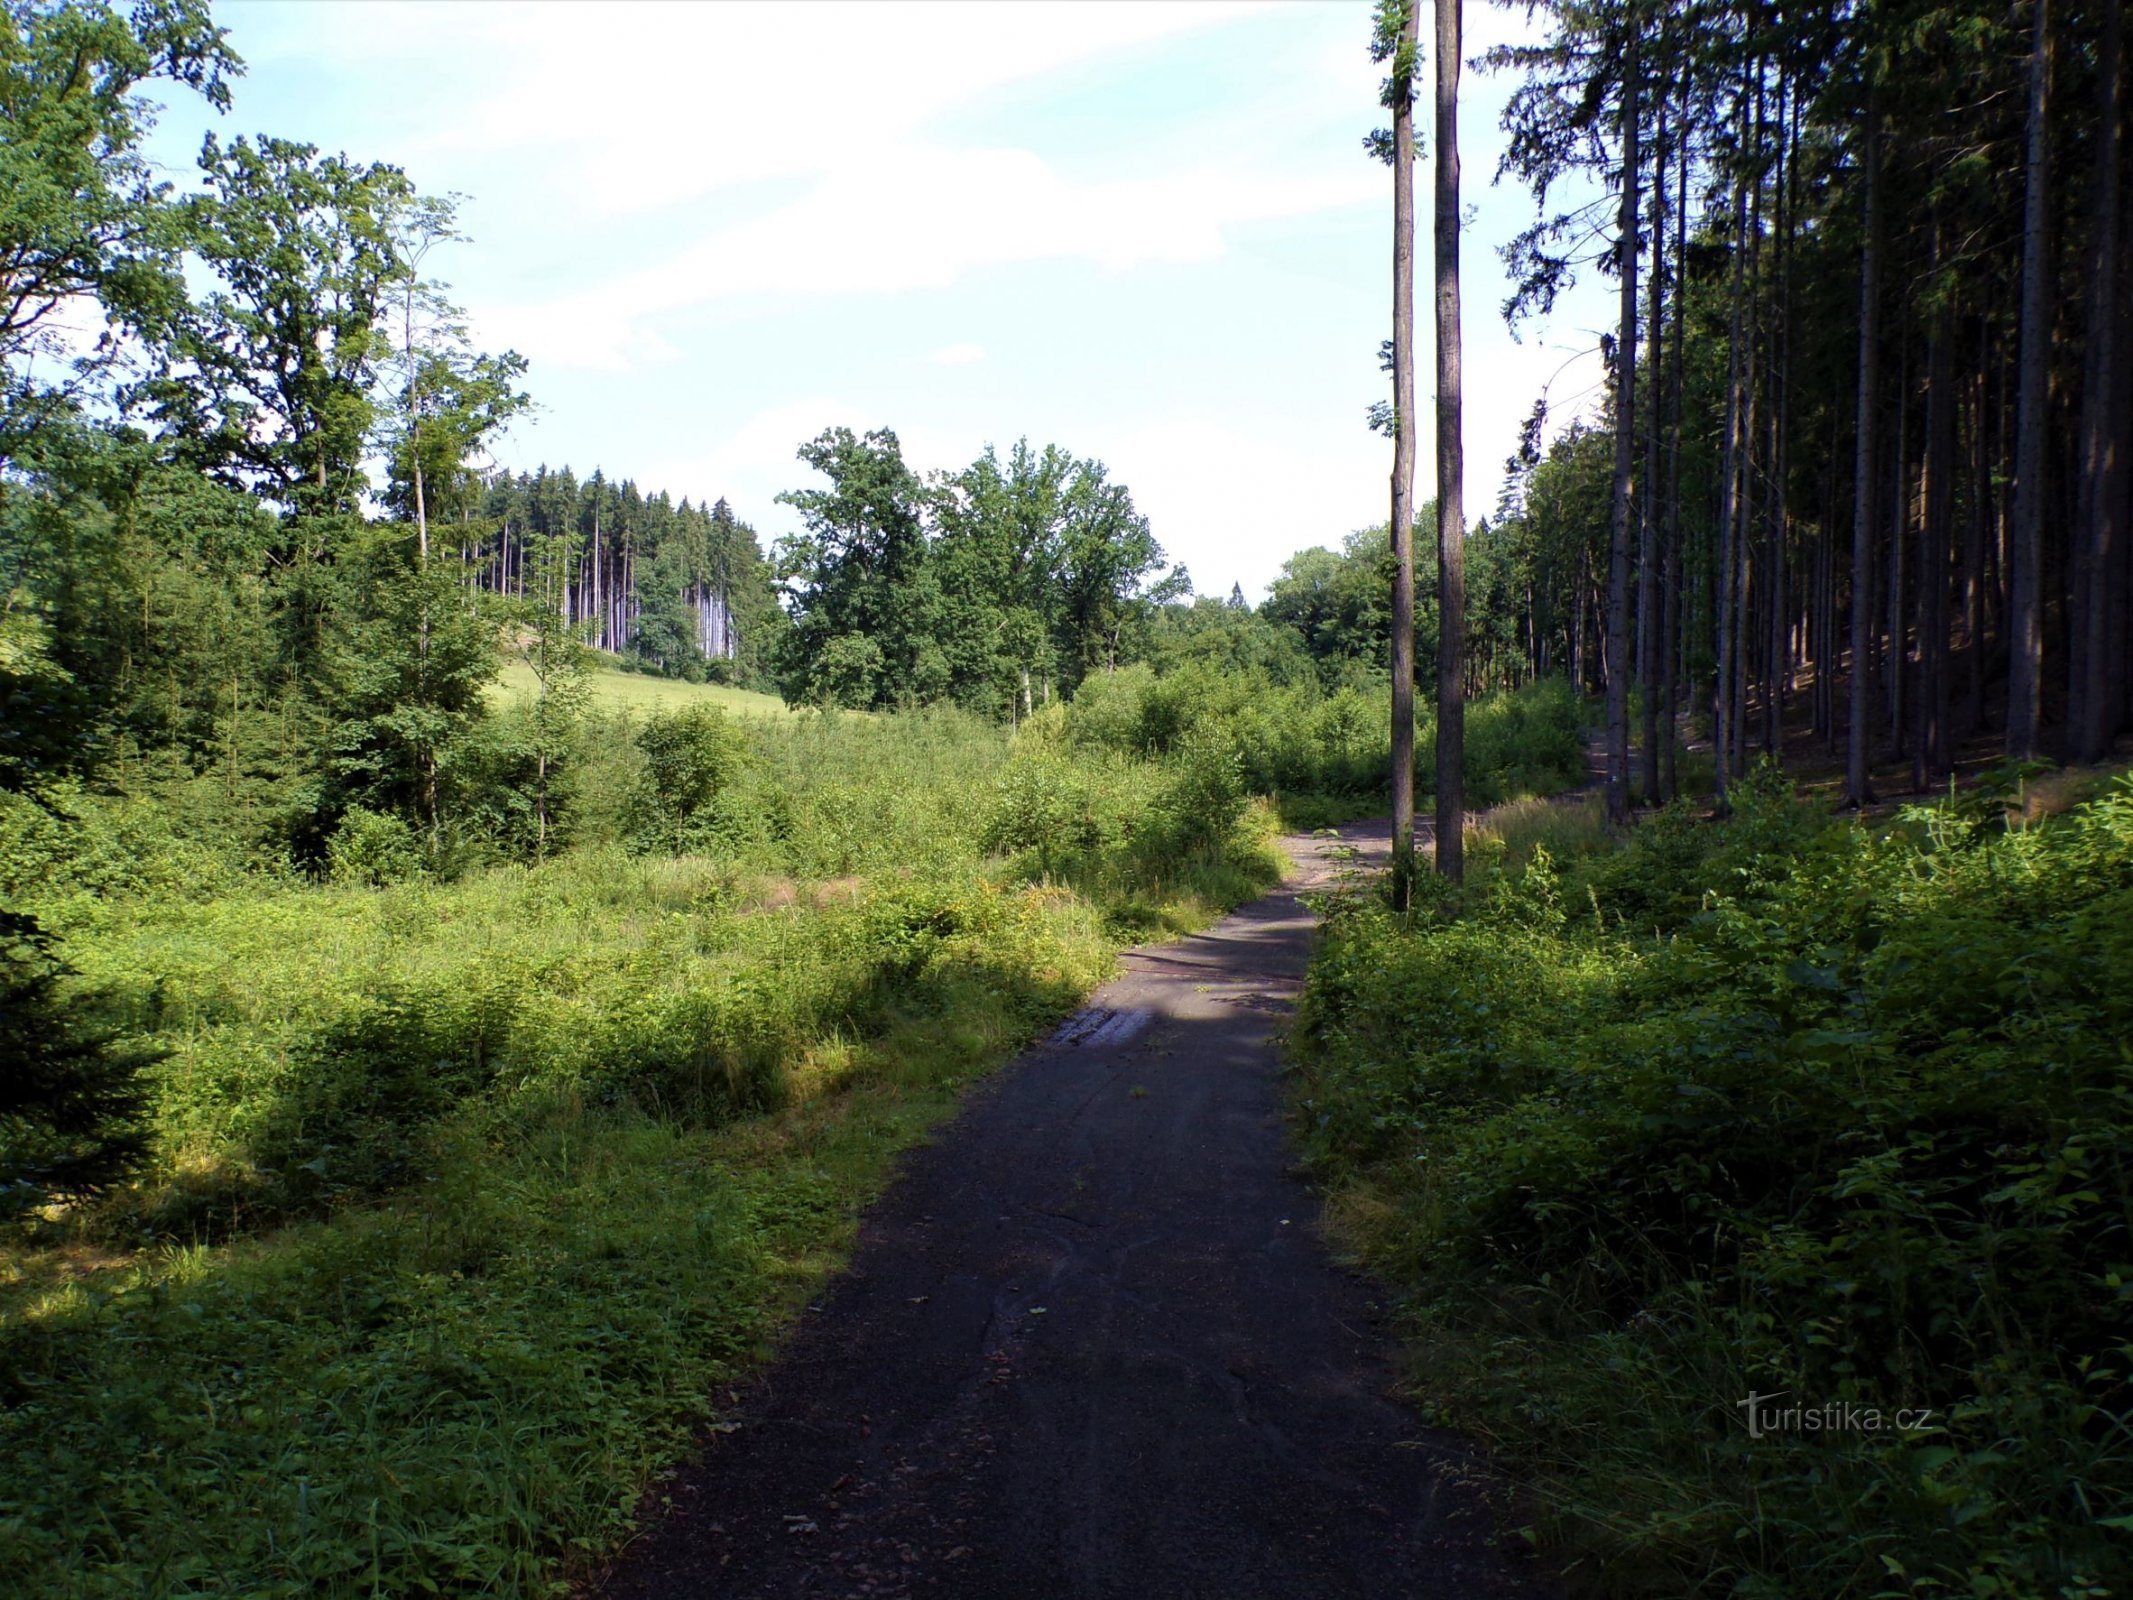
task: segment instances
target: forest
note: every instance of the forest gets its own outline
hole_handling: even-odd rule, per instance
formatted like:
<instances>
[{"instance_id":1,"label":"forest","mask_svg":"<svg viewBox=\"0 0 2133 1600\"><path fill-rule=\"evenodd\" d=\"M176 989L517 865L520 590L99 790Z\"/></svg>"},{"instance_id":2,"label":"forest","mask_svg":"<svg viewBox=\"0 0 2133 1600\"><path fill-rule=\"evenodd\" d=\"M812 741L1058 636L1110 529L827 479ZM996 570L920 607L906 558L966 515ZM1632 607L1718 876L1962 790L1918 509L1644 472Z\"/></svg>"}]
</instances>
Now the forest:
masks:
<instances>
[{"instance_id":1,"label":"forest","mask_svg":"<svg viewBox=\"0 0 2133 1600\"><path fill-rule=\"evenodd\" d=\"M1195 932L1292 880L1299 840L1392 810L1393 868L1311 896L1323 929L1283 1045L1290 1144L1324 1197L1326 1239L1382 1287L1410 1400L1490 1453L1535 1559L1593 1594L2103 1596L2133 1581L2129 1059L2133 998L2133 176L2119 1L1539 4L1518 41L1463 62L1457 1L1382 0L1353 30L1387 74L1362 162L1392 167L1396 295L1388 403L1357 411L1395 458L1387 516L1289 556L1263 598L1199 594L1113 469L1014 422L959 471L912 465L891 419L794 440L787 488L761 506L652 486L622 461L510 470L497 457L542 377L517 351L482 349L437 262L465 249L463 196L425 193L401 168L266 134L213 134L182 176L147 158L161 100L232 114L248 69L207 0L9 0L0 69L0 1594L92 1596L583 1592L839 1266L903 1156L1149 943ZM1615 290L1595 404L1533 408L1489 511L1468 522L1457 484L1460 67L1513 83L1495 174L1532 201L1489 314L1528 326L1583 276ZM1412 154L1438 142L1437 494L1415 494ZM1736 1410L1754 1394L1931 1420L1770 1444Z\"/></svg>"}]
</instances>

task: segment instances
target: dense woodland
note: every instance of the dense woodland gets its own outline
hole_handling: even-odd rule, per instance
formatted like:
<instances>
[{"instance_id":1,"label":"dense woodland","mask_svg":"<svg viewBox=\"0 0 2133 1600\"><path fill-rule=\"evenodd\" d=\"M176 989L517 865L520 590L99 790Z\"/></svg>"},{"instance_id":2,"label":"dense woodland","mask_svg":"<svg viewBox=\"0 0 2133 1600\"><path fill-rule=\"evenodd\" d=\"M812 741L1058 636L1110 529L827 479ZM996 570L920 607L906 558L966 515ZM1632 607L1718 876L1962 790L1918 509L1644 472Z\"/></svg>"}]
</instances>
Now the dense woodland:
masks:
<instances>
[{"instance_id":1,"label":"dense woodland","mask_svg":"<svg viewBox=\"0 0 2133 1600\"><path fill-rule=\"evenodd\" d=\"M1870 797L1874 772L1899 763L1917 787L1948 774L1967 741L1988 736L2010 755L2096 760L2128 720L2129 321L2125 28L2118 3L2021 5L1565 5L1547 8L1545 42L1498 51L1488 65L1519 74L1503 174L1531 186L1542 215L1510 251L1512 319L1545 311L1570 273L1600 270L1618 283L1621 317L1607 345L1611 409L1604 428L1531 439L1514 462L1497 530L1512 552L1476 633L1493 671L1515 640L1529 673L1565 666L1608 691L1614 802L1676 793L1674 746L1657 731L1682 710L1708 715L1716 738L1720 798L1753 751L1776 752L1795 710L1829 749L1846 748L1852 800ZM1549 197L1578 173L1604 181L1610 197L1558 212ZM1642 691L1638 770L1628 773L1630 687Z\"/></svg>"},{"instance_id":2,"label":"dense woodland","mask_svg":"<svg viewBox=\"0 0 2133 1600\"><path fill-rule=\"evenodd\" d=\"M531 474L497 473L486 478L457 533L456 555L468 588L524 602L530 573L536 598L555 605L562 622L593 648L633 659L649 670L684 679L755 680L772 612L760 543L723 498L701 507L660 492L645 495L633 481L610 482L597 470L581 485L568 466L552 472L544 465ZM563 570L544 581L540 556L549 540L562 540L570 554Z\"/></svg>"}]
</instances>

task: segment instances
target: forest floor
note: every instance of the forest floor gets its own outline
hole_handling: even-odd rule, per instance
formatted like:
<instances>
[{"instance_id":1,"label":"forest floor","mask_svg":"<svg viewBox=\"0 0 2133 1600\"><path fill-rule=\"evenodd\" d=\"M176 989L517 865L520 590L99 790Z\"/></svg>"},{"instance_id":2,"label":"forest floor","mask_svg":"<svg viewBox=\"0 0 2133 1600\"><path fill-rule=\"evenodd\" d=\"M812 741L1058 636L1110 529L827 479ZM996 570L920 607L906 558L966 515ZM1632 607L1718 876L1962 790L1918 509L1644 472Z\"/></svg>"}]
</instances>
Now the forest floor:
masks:
<instances>
[{"instance_id":1,"label":"forest floor","mask_svg":"<svg viewBox=\"0 0 2133 1600\"><path fill-rule=\"evenodd\" d=\"M1368 1285L1336 1265L1319 1233L1319 1202L1296 1169L1287 1136L1276 1034L1304 978L1316 920L1304 897L1387 852L1384 823L1283 841L1298 868L1282 887L1193 938L1137 949L1083 1011L977 1092L864 1220L850 1268L811 1305L775 1363L739 1391L693 1462L667 1478L643 1510L646 1531L592 1591L617 1600L720 1596L1482 1596L1542 1593L1527 1564L1499 1544L1484 1463L1394 1400L1397 1349Z\"/></svg>"}]
</instances>

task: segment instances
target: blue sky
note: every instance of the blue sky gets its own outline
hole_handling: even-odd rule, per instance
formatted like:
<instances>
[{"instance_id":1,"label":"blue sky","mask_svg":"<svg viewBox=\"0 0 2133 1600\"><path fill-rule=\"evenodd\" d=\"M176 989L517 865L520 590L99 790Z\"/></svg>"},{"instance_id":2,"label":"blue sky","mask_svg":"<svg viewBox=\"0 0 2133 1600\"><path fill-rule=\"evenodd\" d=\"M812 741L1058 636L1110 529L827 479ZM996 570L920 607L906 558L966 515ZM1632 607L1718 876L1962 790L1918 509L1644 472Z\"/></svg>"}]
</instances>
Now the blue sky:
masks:
<instances>
[{"instance_id":1,"label":"blue sky","mask_svg":"<svg viewBox=\"0 0 2133 1600\"><path fill-rule=\"evenodd\" d=\"M1390 330L1390 174L1361 153L1361 136L1381 121L1365 4L1130 4L504 4L223 0L216 11L250 68L225 119L174 102L154 150L184 180L204 129L273 133L404 166L424 192L460 192L469 243L433 258L486 346L526 353L539 410L496 448L507 467L570 463L698 499L724 495L768 540L793 524L772 496L808 479L793 450L829 424L895 427L914 467L952 468L1023 435L1105 460L1202 593L1261 592L1290 553L1384 518L1391 446L1366 430L1365 408L1386 393L1375 352ZM1497 311L1507 287L1495 247L1531 218L1526 194L1492 186L1506 81L1467 73L1463 116L1468 510L1487 511L1531 399L1552 378L1555 419L1593 400L1595 331L1612 313L1610 286L1595 279L1512 342ZM1420 388L1430 396L1428 169L1419 173ZM1523 12L1468 6L1468 56L1524 27ZM1426 425L1419 447L1427 496L1433 443Z\"/></svg>"}]
</instances>

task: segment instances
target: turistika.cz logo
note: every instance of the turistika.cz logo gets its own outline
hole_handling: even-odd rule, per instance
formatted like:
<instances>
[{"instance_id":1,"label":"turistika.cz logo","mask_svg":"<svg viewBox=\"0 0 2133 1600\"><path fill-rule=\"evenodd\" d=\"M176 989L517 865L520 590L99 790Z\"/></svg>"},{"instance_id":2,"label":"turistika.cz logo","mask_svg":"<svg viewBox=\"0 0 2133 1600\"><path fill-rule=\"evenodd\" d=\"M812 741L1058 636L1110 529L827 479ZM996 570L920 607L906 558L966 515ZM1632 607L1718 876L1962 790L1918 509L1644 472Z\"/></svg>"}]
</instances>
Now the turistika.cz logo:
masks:
<instances>
[{"instance_id":1,"label":"turistika.cz logo","mask_svg":"<svg viewBox=\"0 0 2133 1600\"><path fill-rule=\"evenodd\" d=\"M1797 1433L1883 1432L1892 1428L1902 1433L1930 1428L1935 1413L1930 1407L1889 1411L1856 1402L1828 1402L1818 1405L1793 1404L1785 1407L1774 1403L1786 1398L1790 1391L1780 1391L1767 1395L1754 1392L1734 1404L1744 1412L1749 1438L1758 1440L1770 1434Z\"/></svg>"}]
</instances>

